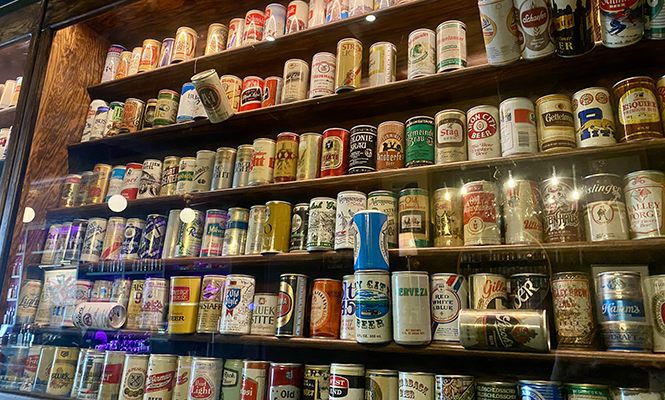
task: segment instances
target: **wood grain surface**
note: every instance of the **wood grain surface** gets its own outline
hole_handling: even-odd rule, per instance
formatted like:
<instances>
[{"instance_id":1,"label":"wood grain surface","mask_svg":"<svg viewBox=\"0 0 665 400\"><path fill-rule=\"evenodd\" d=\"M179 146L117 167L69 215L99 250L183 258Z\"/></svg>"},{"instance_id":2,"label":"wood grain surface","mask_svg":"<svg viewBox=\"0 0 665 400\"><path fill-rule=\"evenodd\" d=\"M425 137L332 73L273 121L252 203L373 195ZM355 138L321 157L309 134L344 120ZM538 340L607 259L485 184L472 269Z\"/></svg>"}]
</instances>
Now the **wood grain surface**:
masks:
<instances>
[{"instance_id":1,"label":"wood grain surface","mask_svg":"<svg viewBox=\"0 0 665 400\"><path fill-rule=\"evenodd\" d=\"M7 43L26 36L32 33L34 30L39 28L41 21L41 1L20 9L10 14L0 17L0 45Z\"/></svg>"},{"instance_id":2,"label":"wood grain surface","mask_svg":"<svg viewBox=\"0 0 665 400\"><path fill-rule=\"evenodd\" d=\"M23 76L26 61L30 44L30 37L22 38L11 43L0 47L0 84L4 84L6 80L10 79L15 80L19 76Z\"/></svg>"}]
</instances>

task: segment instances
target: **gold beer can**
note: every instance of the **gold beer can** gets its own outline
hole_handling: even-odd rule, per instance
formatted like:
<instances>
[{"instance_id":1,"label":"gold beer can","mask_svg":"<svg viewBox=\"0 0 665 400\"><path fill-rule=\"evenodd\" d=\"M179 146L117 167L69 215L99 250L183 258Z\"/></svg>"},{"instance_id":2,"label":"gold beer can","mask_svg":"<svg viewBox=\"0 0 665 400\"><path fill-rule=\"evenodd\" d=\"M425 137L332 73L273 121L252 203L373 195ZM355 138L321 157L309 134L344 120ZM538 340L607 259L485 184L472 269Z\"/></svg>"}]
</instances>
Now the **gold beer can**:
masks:
<instances>
[{"instance_id":1,"label":"gold beer can","mask_svg":"<svg viewBox=\"0 0 665 400\"><path fill-rule=\"evenodd\" d=\"M194 58L197 41L197 33L194 29L187 27L181 27L177 29L176 34L172 63L175 63L188 60Z\"/></svg>"},{"instance_id":2,"label":"gold beer can","mask_svg":"<svg viewBox=\"0 0 665 400\"><path fill-rule=\"evenodd\" d=\"M159 196L168 196L176 194L177 179L179 170L179 166L181 158L176 156L168 156L164 159L163 166L163 170L161 180L161 186Z\"/></svg>"},{"instance_id":3,"label":"gold beer can","mask_svg":"<svg viewBox=\"0 0 665 400\"><path fill-rule=\"evenodd\" d=\"M286 182L296 180L298 153L299 141L299 137L297 134L289 132L283 132L278 135L277 138L275 154L275 165L273 177L273 182Z\"/></svg>"},{"instance_id":4,"label":"gold beer can","mask_svg":"<svg viewBox=\"0 0 665 400\"><path fill-rule=\"evenodd\" d=\"M198 309L199 305L198 301L201 284L201 278L194 276L179 276L177 277L171 277L170 284L170 299L168 319L168 332L172 334L190 334L196 331Z\"/></svg>"},{"instance_id":5,"label":"gold beer can","mask_svg":"<svg viewBox=\"0 0 665 400\"><path fill-rule=\"evenodd\" d=\"M52 368L56 350L55 346L44 345L42 347L38 365L33 386L32 391L39 393L45 393L50 376L50 372Z\"/></svg>"},{"instance_id":6,"label":"gold beer can","mask_svg":"<svg viewBox=\"0 0 665 400\"><path fill-rule=\"evenodd\" d=\"M50 370L49 378L47 386L46 393L53 395L68 396L71 392L76 373L77 364L79 349L75 347L56 347L52 366Z\"/></svg>"},{"instance_id":7,"label":"gold beer can","mask_svg":"<svg viewBox=\"0 0 665 400\"><path fill-rule=\"evenodd\" d=\"M221 316L223 306L222 299L226 277L222 275L204 275L202 282L200 296L198 315L197 333L212 333L217 332L218 321Z\"/></svg>"},{"instance_id":8,"label":"gold beer can","mask_svg":"<svg viewBox=\"0 0 665 400\"><path fill-rule=\"evenodd\" d=\"M141 312L143 287L146 280L133 280L131 283L131 288L129 300L127 308L126 329L139 329L140 313Z\"/></svg>"},{"instance_id":9,"label":"gold beer can","mask_svg":"<svg viewBox=\"0 0 665 400\"><path fill-rule=\"evenodd\" d=\"M344 90L351 90L360 88L361 84L362 50L362 44L359 40L352 38L347 38L339 41L337 45L337 53L336 57L337 61L336 69L335 90L336 93Z\"/></svg>"},{"instance_id":10,"label":"gold beer can","mask_svg":"<svg viewBox=\"0 0 665 400\"><path fill-rule=\"evenodd\" d=\"M232 75L223 75L220 79L223 88L234 112L238 112L240 107L240 99L242 88L242 79L236 76Z\"/></svg>"},{"instance_id":11,"label":"gold beer can","mask_svg":"<svg viewBox=\"0 0 665 400\"><path fill-rule=\"evenodd\" d=\"M26 280L23 284L19 293L19 299L16 306L16 324L33 323L39 303L42 288L42 284L41 280Z\"/></svg>"},{"instance_id":12,"label":"gold beer can","mask_svg":"<svg viewBox=\"0 0 665 400\"><path fill-rule=\"evenodd\" d=\"M205 55L213 54L218 53L226 49L226 46L228 38L228 28L226 25L219 23L214 23L209 26L207 35L206 46L204 54Z\"/></svg>"},{"instance_id":13,"label":"gold beer can","mask_svg":"<svg viewBox=\"0 0 665 400\"><path fill-rule=\"evenodd\" d=\"M161 50L161 42L157 40L151 39L147 39L143 41L143 44L138 68L138 72L143 72L152 70L157 68L159 61L159 57Z\"/></svg>"},{"instance_id":14,"label":"gold beer can","mask_svg":"<svg viewBox=\"0 0 665 400\"><path fill-rule=\"evenodd\" d=\"M291 203L283 201L271 201L266 203L268 210L268 218L264 225L264 239L261 254L288 253L290 248L291 220L291 215L292 207Z\"/></svg>"},{"instance_id":15,"label":"gold beer can","mask_svg":"<svg viewBox=\"0 0 665 400\"><path fill-rule=\"evenodd\" d=\"M321 151L323 136L317 133L305 133L300 136L298 150L298 158L297 165L296 180L301 180L318 178L320 174Z\"/></svg>"},{"instance_id":16,"label":"gold beer can","mask_svg":"<svg viewBox=\"0 0 665 400\"><path fill-rule=\"evenodd\" d=\"M463 233L463 211L461 190L457 188L442 188L434 191L431 206L431 214L433 219L434 241L434 247L464 246Z\"/></svg>"},{"instance_id":17,"label":"gold beer can","mask_svg":"<svg viewBox=\"0 0 665 400\"><path fill-rule=\"evenodd\" d=\"M574 117L571 101L567 96L558 94L553 94L541 97L536 102L537 120L537 131L541 151L545 152L558 151L563 151L577 147Z\"/></svg>"},{"instance_id":18,"label":"gold beer can","mask_svg":"<svg viewBox=\"0 0 665 400\"><path fill-rule=\"evenodd\" d=\"M93 176L90 181L88 191L87 204L99 204L105 201L112 166L107 164L95 164L93 171Z\"/></svg>"}]
</instances>

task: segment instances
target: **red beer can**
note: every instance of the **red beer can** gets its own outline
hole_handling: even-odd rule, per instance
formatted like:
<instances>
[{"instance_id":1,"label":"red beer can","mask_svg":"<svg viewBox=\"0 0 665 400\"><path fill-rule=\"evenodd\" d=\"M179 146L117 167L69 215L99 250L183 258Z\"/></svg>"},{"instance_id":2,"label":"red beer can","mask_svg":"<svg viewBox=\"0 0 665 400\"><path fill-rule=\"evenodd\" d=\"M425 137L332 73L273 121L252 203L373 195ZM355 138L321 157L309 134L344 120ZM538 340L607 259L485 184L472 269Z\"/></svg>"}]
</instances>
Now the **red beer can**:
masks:
<instances>
[{"instance_id":1,"label":"red beer can","mask_svg":"<svg viewBox=\"0 0 665 400\"><path fill-rule=\"evenodd\" d=\"M261 107L262 108L275 105L280 104L281 100L281 96L283 84L283 78L275 76L272 76L265 79L264 84L263 96L262 100Z\"/></svg>"},{"instance_id":2,"label":"red beer can","mask_svg":"<svg viewBox=\"0 0 665 400\"><path fill-rule=\"evenodd\" d=\"M313 281L310 321L310 337L316 337L339 338L340 332L342 293L342 282L338 280L328 279L317 279Z\"/></svg>"},{"instance_id":3,"label":"red beer can","mask_svg":"<svg viewBox=\"0 0 665 400\"><path fill-rule=\"evenodd\" d=\"M288 363L270 363L269 380L269 399L274 400L289 400L300 399L301 385L303 374L302 364Z\"/></svg>"},{"instance_id":4,"label":"red beer can","mask_svg":"<svg viewBox=\"0 0 665 400\"><path fill-rule=\"evenodd\" d=\"M262 78L255 76L248 76L243 79L242 89L241 94L240 107L239 111L247 111L260 108L262 103L263 97L264 81Z\"/></svg>"},{"instance_id":5,"label":"red beer can","mask_svg":"<svg viewBox=\"0 0 665 400\"><path fill-rule=\"evenodd\" d=\"M349 131L341 128L331 128L323 131L323 137L321 163L321 177L330 176L339 176L347 174L349 158L349 139L350 135Z\"/></svg>"}]
</instances>

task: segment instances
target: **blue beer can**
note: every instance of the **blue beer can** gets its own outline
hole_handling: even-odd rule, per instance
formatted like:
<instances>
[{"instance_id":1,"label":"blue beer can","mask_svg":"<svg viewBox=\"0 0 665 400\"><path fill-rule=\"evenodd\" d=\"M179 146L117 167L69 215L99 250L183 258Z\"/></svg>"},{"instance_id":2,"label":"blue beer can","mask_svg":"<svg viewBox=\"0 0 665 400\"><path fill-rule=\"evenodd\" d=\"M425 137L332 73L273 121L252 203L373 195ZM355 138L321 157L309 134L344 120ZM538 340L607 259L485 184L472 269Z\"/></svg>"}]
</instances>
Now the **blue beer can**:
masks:
<instances>
[{"instance_id":1,"label":"blue beer can","mask_svg":"<svg viewBox=\"0 0 665 400\"><path fill-rule=\"evenodd\" d=\"M121 259L128 260L139 259L139 250L142 234L146 225L145 221L137 218L129 218L126 224L123 242L121 248Z\"/></svg>"},{"instance_id":2,"label":"blue beer can","mask_svg":"<svg viewBox=\"0 0 665 400\"><path fill-rule=\"evenodd\" d=\"M156 214L150 214L147 217L139 248L139 258L144 259L160 259L161 257L163 247L167 222L167 216Z\"/></svg>"},{"instance_id":3,"label":"blue beer can","mask_svg":"<svg viewBox=\"0 0 665 400\"><path fill-rule=\"evenodd\" d=\"M553 381L523 380L519 381L520 400L563 400L563 386L561 382Z\"/></svg>"},{"instance_id":4,"label":"blue beer can","mask_svg":"<svg viewBox=\"0 0 665 400\"><path fill-rule=\"evenodd\" d=\"M192 82L188 82L182 85L181 96L178 108L176 122L181 123L195 120L196 118L207 117L207 115L195 88Z\"/></svg>"},{"instance_id":5,"label":"blue beer can","mask_svg":"<svg viewBox=\"0 0 665 400\"><path fill-rule=\"evenodd\" d=\"M108 202L112 196L120 194L126 170L125 166L119 165L121 166L115 166L111 172L109 179L109 184L106 197L105 202Z\"/></svg>"},{"instance_id":6,"label":"blue beer can","mask_svg":"<svg viewBox=\"0 0 665 400\"><path fill-rule=\"evenodd\" d=\"M388 219L387 214L377 210L364 210L356 213L353 217L353 221L355 234L354 257L354 271L365 270L389 270L389 264L387 238L388 224Z\"/></svg>"},{"instance_id":7,"label":"blue beer can","mask_svg":"<svg viewBox=\"0 0 665 400\"><path fill-rule=\"evenodd\" d=\"M175 38L165 38L162 43L160 54L160 58L158 63L158 67L164 67L170 65L172 62L175 44Z\"/></svg>"}]
</instances>

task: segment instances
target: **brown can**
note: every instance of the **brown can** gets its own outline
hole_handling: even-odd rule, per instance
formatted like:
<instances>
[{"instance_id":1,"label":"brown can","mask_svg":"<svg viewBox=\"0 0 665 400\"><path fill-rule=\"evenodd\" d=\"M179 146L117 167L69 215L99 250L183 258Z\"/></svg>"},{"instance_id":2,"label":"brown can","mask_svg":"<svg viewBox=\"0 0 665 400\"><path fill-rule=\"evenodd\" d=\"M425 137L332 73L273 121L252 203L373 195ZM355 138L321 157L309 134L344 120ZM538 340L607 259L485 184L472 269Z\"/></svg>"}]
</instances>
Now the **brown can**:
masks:
<instances>
[{"instance_id":1,"label":"brown can","mask_svg":"<svg viewBox=\"0 0 665 400\"><path fill-rule=\"evenodd\" d=\"M405 160L405 150L406 146L405 139L405 127L402 122L394 121L386 121L377 126L377 170L395 169L404 168Z\"/></svg>"},{"instance_id":2,"label":"brown can","mask_svg":"<svg viewBox=\"0 0 665 400\"><path fill-rule=\"evenodd\" d=\"M546 242L572 242L584 240L583 224L580 218L580 193L577 189L573 178L563 177L553 177L543 181L540 186L544 210Z\"/></svg>"},{"instance_id":3,"label":"brown can","mask_svg":"<svg viewBox=\"0 0 665 400\"><path fill-rule=\"evenodd\" d=\"M311 337L318 337L339 338L340 332L342 293L342 284L340 280L326 279L317 279L313 281L310 321L310 333Z\"/></svg>"},{"instance_id":4,"label":"brown can","mask_svg":"<svg viewBox=\"0 0 665 400\"><path fill-rule=\"evenodd\" d=\"M663 128L660 118L656 94L656 87L653 79L645 76L627 78L616 83L613 87L613 91L618 103L618 120L624 131L619 136L620 141L629 141L652 138L659 138L663 137Z\"/></svg>"},{"instance_id":5,"label":"brown can","mask_svg":"<svg viewBox=\"0 0 665 400\"><path fill-rule=\"evenodd\" d=\"M142 129L143 118L146 102L136 98L128 98L125 102L121 119L119 133L131 133Z\"/></svg>"},{"instance_id":6,"label":"brown can","mask_svg":"<svg viewBox=\"0 0 665 400\"><path fill-rule=\"evenodd\" d=\"M273 182L282 182L295 181L296 177L298 156L299 137L297 134L289 132L283 132L278 135L277 138L275 154L275 164L273 178Z\"/></svg>"},{"instance_id":7,"label":"brown can","mask_svg":"<svg viewBox=\"0 0 665 400\"><path fill-rule=\"evenodd\" d=\"M597 344L596 326L592 306L592 287L589 275L583 272L572 271L556 273L552 277L551 286L553 302L554 320L558 341L558 348L595 348Z\"/></svg>"},{"instance_id":8,"label":"brown can","mask_svg":"<svg viewBox=\"0 0 665 400\"><path fill-rule=\"evenodd\" d=\"M240 107L240 97L242 89L242 81L239 77L232 75L223 75L220 79L221 84L225 91L230 104L234 112L238 112Z\"/></svg>"}]
</instances>

